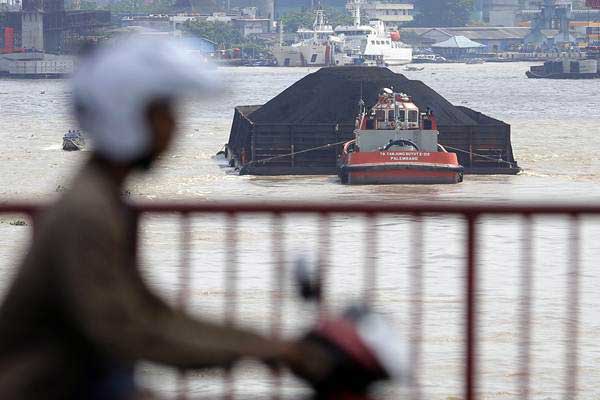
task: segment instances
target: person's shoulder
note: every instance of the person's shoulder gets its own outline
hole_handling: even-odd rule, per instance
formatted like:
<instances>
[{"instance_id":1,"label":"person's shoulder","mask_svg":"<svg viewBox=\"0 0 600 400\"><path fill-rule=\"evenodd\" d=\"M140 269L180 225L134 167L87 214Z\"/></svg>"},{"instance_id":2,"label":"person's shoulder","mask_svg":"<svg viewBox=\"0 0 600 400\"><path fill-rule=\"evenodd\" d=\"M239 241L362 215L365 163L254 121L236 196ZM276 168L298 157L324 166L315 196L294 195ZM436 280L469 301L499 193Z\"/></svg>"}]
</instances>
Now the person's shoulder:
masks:
<instances>
[{"instance_id":1,"label":"person's shoulder","mask_svg":"<svg viewBox=\"0 0 600 400\"><path fill-rule=\"evenodd\" d=\"M57 201L48 211L49 216L55 223L64 224L69 224L75 227L81 223L97 225L116 224L122 219L120 215L122 213L124 205L119 199L116 188L94 169L86 168L79 173L72 181L70 187Z\"/></svg>"}]
</instances>

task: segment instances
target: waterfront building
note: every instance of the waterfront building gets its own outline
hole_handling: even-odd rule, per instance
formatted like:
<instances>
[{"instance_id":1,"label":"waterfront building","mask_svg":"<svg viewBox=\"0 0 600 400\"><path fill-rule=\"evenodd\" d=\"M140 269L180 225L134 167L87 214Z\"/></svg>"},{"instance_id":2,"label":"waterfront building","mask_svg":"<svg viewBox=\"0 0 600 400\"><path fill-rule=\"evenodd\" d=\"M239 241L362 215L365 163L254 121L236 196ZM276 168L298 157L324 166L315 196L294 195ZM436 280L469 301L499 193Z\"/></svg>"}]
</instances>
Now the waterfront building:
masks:
<instances>
[{"instance_id":1,"label":"waterfront building","mask_svg":"<svg viewBox=\"0 0 600 400\"><path fill-rule=\"evenodd\" d=\"M480 53L486 46L480 43L471 40L463 36L454 36L442 42L433 44L431 47L435 50L435 52L443 56L448 59L458 60L462 60L472 56L477 53Z\"/></svg>"},{"instance_id":2,"label":"waterfront building","mask_svg":"<svg viewBox=\"0 0 600 400\"><path fill-rule=\"evenodd\" d=\"M267 18L233 18L232 21L233 26L237 28L240 32L243 37L246 37L250 35L258 35L271 32L271 20Z\"/></svg>"},{"instance_id":3,"label":"waterfront building","mask_svg":"<svg viewBox=\"0 0 600 400\"><path fill-rule=\"evenodd\" d=\"M0 0L0 11L4 12L11 11L17 11L21 8L21 4L20 0Z\"/></svg>"},{"instance_id":4,"label":"waterfront building","mask_svg":"<svg viewBox=\"0 0 600 400\"><path fill-rule=\"evenodd\" d=\"M525 38L532 30L528 27L441 27L439 28L401 28L401 34L411 33L417 36L422 47L429 47L434 44L447 40L455 36L463 36L471 40L482 44L486 46L485 50L489 52L508 51L523 46ZM551 39L558 34L558 30L547 29L541 32L546 38Z\"/></svg>"},{"instance_id":5,"label":"waterfront building","mask_svg":"<svg viewBox=\"0 0 600 400\"><path fill-rule=\"evenodd\" d=\"M11 32L10 36L12 43L3 43L3 48L10 48L40 51L51 53L64 53L75 51L84 37L93 37L97 31L111 25L111 11L100 10L86 11L65 11L65 0L24 0L21 4L20 0L3 0L11 2L11 7L21 6L18 10L12 10L0 7L0 32L5 39L7 30Z\"/></svg>"},{"instance_id":6,"label":"waterfront building","mask_svg":"<svg viewBox=\"0 0 600 400\"><path fill-rule=\"evenodd\" d=\"M511 27L516 26L518 12L521 10L522 0L476 0L476 9L482 21L494 26L500 26Z\"/></svg>"},{"instance_id":7,"label":"waterfront building","mask_svg":"<svg viewBox=\"0 0 600 400\"><path fill-rule=\"evenodd\" d=\"M414 8L414 4L403 2L393 2L370 1L361 3L361 12L367 20L379 20L383 21L387 28L396 29L400 26L412 21L413 21ZM347 7L349 11L354 12L355 2L349 1Z\"/></svg>"}]
</instances>

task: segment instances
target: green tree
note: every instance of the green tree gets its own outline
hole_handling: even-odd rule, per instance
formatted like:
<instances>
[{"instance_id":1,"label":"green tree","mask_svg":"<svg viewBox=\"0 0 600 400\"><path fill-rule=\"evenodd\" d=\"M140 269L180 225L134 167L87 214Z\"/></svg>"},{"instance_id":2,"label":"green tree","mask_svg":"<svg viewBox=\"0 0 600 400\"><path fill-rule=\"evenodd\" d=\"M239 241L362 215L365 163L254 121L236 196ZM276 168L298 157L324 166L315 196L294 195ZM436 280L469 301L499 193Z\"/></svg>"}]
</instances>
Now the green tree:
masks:
<instances>
[{"instance_id":1,"label":"green tree","mask_svg":"<svg viewBox=\"0 0 600 400\"><path fill-rule=\"evenodd\" d=\"M314 14L310 12L304 11L292 11L294 12L287 13L280 18L284 26L284 32L296 32L300 27L308 28L312 26L314 21Z\"/></svg>"},{"instance_id":2,"label":"green tree","mask_svg":"<svg viewBox=\"0 0 600 400\"><path fill-rule=\"evenodd\" d=\"M220 47L228 48L235 47L244 44L245 40L241 35L240 31L228 23L216 21L215 22L207 21L189 21L184 25L184 30L194 36L205 38L215 43Z\"/></svg>"},{"instance_id":3,"label":"green tree","mask_svg":"<svg viewBox=\"0 0 600 400\"><path fill-rule=\"evenodd\" d=\"M94 10L98 9L98 6L96 2L92 0L82 0L80 3L80 9L83 10Z\"/></svg>"},{"instance_id":4,"label":"green tree","mask_svg":"<svg viewBox=\"0 0 600 400\"><path fill-rule=\"evenodd\" d=\"M334 27L341 25L352 25L353 21L353 16L346 11L335 8L330 8L325 11L325 15L326 15L329 23Z\"/></svg>"},{"instance_id":5,"label":"green tree","mask_svg":"<svg viewBox=\"0 0 600 400\"><path fill-rule=\"evenodd\" d=\"M123 13L135 12L146 13L168 13L171 9L173 5L173 0L155 0L150 3L143 0L118 0L105 7L112 12Z\"/></svg>"},{"instance_id":6,"label":"green tree","mask_svg":"<svg viewBox=\"0 0 600 400\"><path fill-rule=\"evenodd\" d=\"M420 35L418 33L410 31L402 31L401 34L401 41L405 43L415 47L419 47L422 46L422 39Z\"/></svg>"},{"instance_id":7,"label":"green tree","mask_svg":"<svg viewBox=\"0 0 600 400\"><path fill-rule=\"evenodd\" d=\"M415 21L415 25L429 27L453 27L466 26L469 22L471 13L473 10L474 0L420 0L416 5L418 14Z\"/></svg>"},{"instance_id":8,"label":"green tree","mask_svg":"<svg viewBox=\"0 0 600 400\"><path fill-rule=\"evenodd\" d=\"M293 11L285 14L280 18L283 22L285 32L296 32L301 27L308 28L312 28L316 16L312 10L307 10L305 11ZM352 16L346 12L333 8L326 8L324 11L326 22L334 27L341 25L352 25Z\"/></svg>"}]
</instances>

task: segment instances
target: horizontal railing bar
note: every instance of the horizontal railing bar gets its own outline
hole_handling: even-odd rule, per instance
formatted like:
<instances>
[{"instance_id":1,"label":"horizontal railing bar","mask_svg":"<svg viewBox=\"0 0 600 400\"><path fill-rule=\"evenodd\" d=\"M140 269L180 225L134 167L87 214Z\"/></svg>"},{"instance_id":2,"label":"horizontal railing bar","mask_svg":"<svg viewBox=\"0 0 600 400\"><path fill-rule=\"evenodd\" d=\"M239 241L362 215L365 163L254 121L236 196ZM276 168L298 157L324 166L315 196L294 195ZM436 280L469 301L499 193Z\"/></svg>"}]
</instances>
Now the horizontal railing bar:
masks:
<instances>
[{"instance_id":1,"label":"horizontal railing bar","mask_svg":"<svg viewBox=\"0 0 600 400\"><path fill-rule=\"evenodd\" d=\"M600 214L600 205L581 204L575 203L557 204L522 203L510 205L498 204L464 203L456 204L418 203L403 203L399 204L385 203L332 203L310 202L301 203L289 202L264 202L260 203L223 201L225 202L200 202L196 203L180 202L137 202L131 204L134 210L139 212L164 213L358 213L420 213L443 214L471 215L492 214ZM0 214L16 213L33 214L43 208L48 204L40 203L15 203L0 204Z\"/></svg>"}]
</instances>

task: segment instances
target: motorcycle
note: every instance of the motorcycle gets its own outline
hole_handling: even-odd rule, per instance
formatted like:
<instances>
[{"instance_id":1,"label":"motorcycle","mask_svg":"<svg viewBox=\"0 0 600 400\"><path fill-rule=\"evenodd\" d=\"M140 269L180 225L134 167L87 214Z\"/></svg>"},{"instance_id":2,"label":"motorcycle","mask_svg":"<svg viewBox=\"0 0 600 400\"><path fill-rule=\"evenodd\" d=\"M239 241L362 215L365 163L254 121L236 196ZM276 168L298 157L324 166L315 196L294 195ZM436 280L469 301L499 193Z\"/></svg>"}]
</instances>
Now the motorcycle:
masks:
<instances>
[{"instance_id":1,"label":"motorcycle","mask_svg":"<svg viewBox=\"0 0 600 400\"><path fill-rule=\"evenodd\" d=\"M365 304L349 306L340 316L322 315L316 326L305 335L303 340L319 347L333 360L333 366L328 374L318 382L313 382L314 400L372 400L371 393L375 384L387 381L394 381L404 384L411 382L411 375L408 360L408 352L395 333L388 321ZM296 262L295 279L301 296L305 301L319 303L321 299L321 282L309 269L305 261L301 259Z\"/></svg>"}]
</instances>

